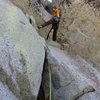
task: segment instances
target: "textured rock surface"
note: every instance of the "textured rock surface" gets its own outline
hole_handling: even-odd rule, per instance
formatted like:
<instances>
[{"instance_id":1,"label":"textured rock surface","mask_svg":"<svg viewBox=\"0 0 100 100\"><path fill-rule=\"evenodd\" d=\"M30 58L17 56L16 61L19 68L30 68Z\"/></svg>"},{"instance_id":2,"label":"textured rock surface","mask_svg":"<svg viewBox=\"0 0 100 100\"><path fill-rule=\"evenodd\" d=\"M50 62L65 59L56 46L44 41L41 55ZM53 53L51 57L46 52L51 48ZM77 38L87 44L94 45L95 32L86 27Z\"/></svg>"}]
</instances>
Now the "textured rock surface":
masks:
<instances>
[{"instance_id":1,"label":"textured rock surface","mask_svg":"<svg viewBox=\"0 0 100 100\"><path fill-rule=\"evenodd\" d=\"M63 53L64 52L54 47L50 46L48 48L48 60L50 67L51 65L52 77L52 84L53 88L54 100L78 100L76 99L83 100L99 100L100 98L100 74L97 70L93 68L93 66L85 61L85 60L78 56L71 56L67 54ZM90 99L93 97L95 99Z\"/></svg>"},{"instance_id":2,"label":"textured rock surface","mask_svg":"<svg viewBox=\"0 0 100 100\"><path fill-rule=\"evenodd\" d=\"M31 17L31 18L34 17L36 21L36 23L40 23L42 20L41 16L38 13L36 10L35 6L34 6L34 2L38 0L10 0L15 5L19 8L25 13L26 16L28 17L28 16ZM27 15L29 15L27 16ZM34 23L34 22L33 22ZM33 25L34 25L34 24Z\"/></svg>"},{"instance_id":3,"label":"textured rock surface","mask_svg":"<svg viewBox=\"0 0 100 100\"><path fill-rule=\"evenodd\" d=\"M94 63L94 66L98 66L97 69L100 70L100 19L99 21L100 16L100 12L96 7L95 9L92 5L84 3L85 0L72 0L72 5L69 7L65 5L65 9L66 8L62 16L62 19L60 24L59 33L58 37L62 38L61 41L63 42L67 42L71 45L70 46L67 50L68 51L72 54L77 54L89 60ZM86 0L91 2L100 1L98 0ZM100 4L100 3L97 2L97 4Z\"/></svg>"},{"instance_id":4,"label":"textured rock surface","mask_svg":"<svg viewBox=\"0 0 100 100\"><path fill-rule=\"evenodd\" d=\"M77 100L100 100L100 90L95 92L89 93L84 95L80 98ZM95 97L96 97L96 98L95 99Z\"/></svg>"},{"instance_id":5,"label":"textured rock surface","mask_svg":"<svg viewBox=\"0 0 100 100\"><path fill-rule=\"evenodd\" d=\"M7 0L0 0L0 13L1 11L0 18L0 100L35 100L37 96L39 89L41 81L41 77L43 66L45 53L44 46L44 40L40 37L36 31L29 22L21 10L13 5L12 3Z\"/></svg>"}]
</instances>

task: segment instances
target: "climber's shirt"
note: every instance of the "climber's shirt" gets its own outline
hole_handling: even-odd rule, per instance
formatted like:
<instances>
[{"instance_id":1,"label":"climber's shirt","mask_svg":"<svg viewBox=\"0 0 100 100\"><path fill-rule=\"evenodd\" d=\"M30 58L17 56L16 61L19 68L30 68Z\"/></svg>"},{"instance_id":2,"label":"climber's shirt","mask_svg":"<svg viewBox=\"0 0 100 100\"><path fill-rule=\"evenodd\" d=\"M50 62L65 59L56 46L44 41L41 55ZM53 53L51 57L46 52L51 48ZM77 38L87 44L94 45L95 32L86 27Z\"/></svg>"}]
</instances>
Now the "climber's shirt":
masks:
<instances>
[{"instance_id":1,"label":"climber's shirt","mask_svg":"<svg viewBox=\"0 0 100 100\"><path fill-rule=\"evenodd\" d=\"M52 9L52 13L53 17L48 21L42 24L41 27L43 27L47 26L51 24L55 26L59 24L61 15L61 10L60 6L56 7L53 7Z\"/></svg>"},{"instance_id":2,"label":"climber's shirt","mask_svg":"<svg viewBox=\"0 0 100 100\"><path fill-rule=\"evenodd\" d=\"M60 6L53 8L52 11L52 15L55 16L60 17L61 15L61 10Z\"/></svg>"}]
</instances>

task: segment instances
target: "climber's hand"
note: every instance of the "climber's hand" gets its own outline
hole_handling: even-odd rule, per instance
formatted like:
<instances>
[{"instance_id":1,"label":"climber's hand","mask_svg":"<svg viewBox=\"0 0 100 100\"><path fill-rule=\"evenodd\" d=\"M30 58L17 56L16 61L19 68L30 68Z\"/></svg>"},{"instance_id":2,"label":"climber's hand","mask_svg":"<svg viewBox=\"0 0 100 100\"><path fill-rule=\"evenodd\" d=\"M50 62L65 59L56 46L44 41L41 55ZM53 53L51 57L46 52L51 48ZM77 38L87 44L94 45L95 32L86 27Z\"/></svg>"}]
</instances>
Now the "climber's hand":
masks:
<instances>
[{"instance_id":1,"label":"climber's hand","mask_svg":"<svg viewBox=\"0 0 100 100\"><path fill-rule=\"evenodd\" d=\"M41 29L42 27L43 26L38 26L38 29Z\"/></svg>"}]
</instances>

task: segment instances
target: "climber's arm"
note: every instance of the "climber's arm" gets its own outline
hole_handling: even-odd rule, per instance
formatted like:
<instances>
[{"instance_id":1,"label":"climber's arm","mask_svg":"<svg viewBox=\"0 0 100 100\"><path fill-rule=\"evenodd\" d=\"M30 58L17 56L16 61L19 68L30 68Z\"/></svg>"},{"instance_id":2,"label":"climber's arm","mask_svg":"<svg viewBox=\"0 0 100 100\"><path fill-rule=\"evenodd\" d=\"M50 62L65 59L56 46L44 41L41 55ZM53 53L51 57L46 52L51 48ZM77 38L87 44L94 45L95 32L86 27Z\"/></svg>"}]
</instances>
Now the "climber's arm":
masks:
<instances>
[{"instance_id":1,"label":"climber's arm","mask_svg":"<svg viewBox=\"0 0 100 100\"><path fill-rule=\"evenodd\" d=\"M49 25L52 24L53 24L53 19L48 20L50 21L44 23L40 26L38 26L39 29Z\"/></svg>"}]
</instances>

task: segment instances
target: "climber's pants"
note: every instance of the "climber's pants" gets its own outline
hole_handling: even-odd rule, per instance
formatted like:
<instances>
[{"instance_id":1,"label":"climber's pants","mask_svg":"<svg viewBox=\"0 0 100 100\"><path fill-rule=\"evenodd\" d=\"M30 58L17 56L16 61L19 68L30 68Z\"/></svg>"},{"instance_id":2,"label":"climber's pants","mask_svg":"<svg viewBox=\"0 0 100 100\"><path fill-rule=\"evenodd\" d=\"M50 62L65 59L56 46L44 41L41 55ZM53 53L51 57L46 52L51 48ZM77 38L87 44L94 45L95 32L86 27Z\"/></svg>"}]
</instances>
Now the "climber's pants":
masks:
<instances>
[{"instance_id":1,"label":"climber's pants","mask_svg":"<svg viewBox=\"0 0 100 100\"><path fill-rule=\"evenodd\" d=\"M52 40L55 41L57 40L57 32L59 27L59 23L58 23L54 25L53 30L53 35Z\"/></svg>"}]
</instances>

